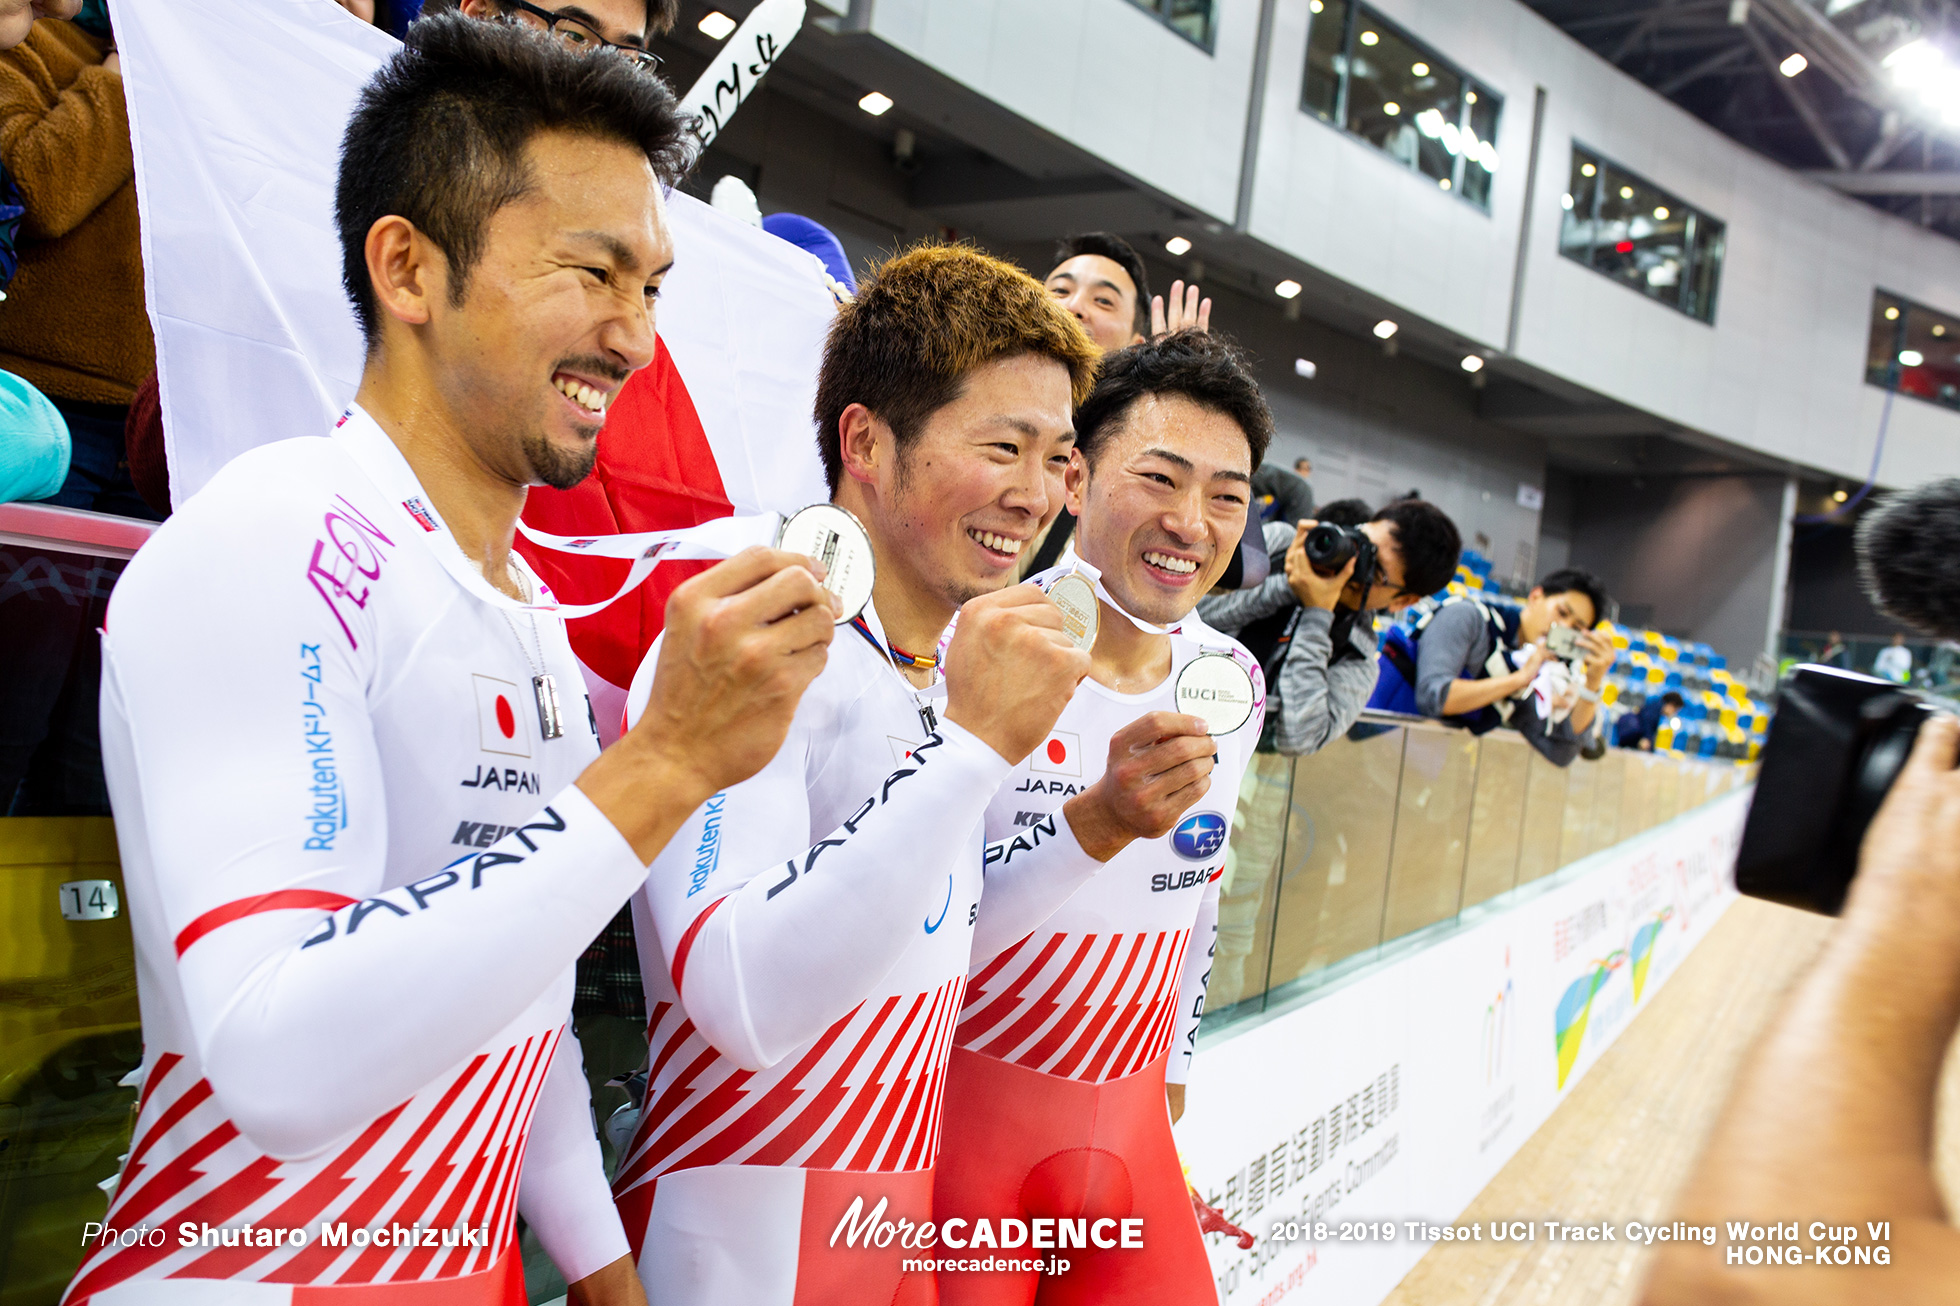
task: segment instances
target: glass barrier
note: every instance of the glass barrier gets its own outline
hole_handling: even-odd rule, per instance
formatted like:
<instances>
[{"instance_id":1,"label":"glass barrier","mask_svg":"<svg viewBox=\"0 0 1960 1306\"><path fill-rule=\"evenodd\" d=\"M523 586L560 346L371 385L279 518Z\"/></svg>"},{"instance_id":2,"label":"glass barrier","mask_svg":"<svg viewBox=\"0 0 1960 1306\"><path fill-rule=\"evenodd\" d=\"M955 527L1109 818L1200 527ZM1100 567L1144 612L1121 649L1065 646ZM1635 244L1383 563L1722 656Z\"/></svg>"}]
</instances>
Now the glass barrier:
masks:
<instances>
[{"instance_id":1,"label":"glass barrier","mask_svg":"<svg viewBox=\"0 0 1960 1306\"><path fill-rule=\"evenodd\" d=\"M133 953L96 730L99 646L95 637L121 567L152 526L102 514L19 504L0 505L0 819L0 913L7 945L0 948L0 1306L53 1306L79 1262L84 1222L102 1219L108 1200L101 1184L115 1174L127 1146L137 1093L127 1081L140 1066L142 1052Z\"/></svg>"},{"instance_id":2,"label":"glass barrier","mask_svg":"<svg viewBox=\"0 0 1960 1306\"><path fill-rule=\"evenodd\" d=\"M1426 720L1369 713L1349 736L1306 758L1256 754L1241 793L1221 888L1218 942L1203 1027L1207 1032L1252 1015L1374 960L1384 945L1437 925L1656 826L1750 780L1753 765L1609 748L1604 757L1557 768L1510 730L1477 737Z\"/></svg>"},{"instance_id":3,"label":"glass barrier","mask_svg":"<svg viewBox=\"0 0 1960 1306\"><path fill-rule=\"evenodd\" d=\"M1406 729L1394 726L1296 761L1281 854L1268 988L1285 988L1381 942L1388 877Z\"/></svg>"}]
</instances>

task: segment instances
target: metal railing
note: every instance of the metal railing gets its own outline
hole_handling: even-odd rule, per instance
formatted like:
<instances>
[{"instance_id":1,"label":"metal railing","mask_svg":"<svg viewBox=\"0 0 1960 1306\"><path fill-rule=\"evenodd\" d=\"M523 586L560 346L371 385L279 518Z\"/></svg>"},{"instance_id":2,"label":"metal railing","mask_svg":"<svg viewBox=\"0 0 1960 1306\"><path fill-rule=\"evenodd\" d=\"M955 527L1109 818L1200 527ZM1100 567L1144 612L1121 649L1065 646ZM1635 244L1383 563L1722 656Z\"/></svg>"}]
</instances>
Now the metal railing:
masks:
<instances>
[{"instance_id":1,"label":"metal railing","mask_svg":"<svg viewBox=\"0 0 1960 1306\"><path fill-rule=\"evenodd\" d=\"M1423 719L1370 712L1350 735L1309 757L1256 754L1243 783L1221 889L1218 936L1203 1027L1212 1031L1330 983L1379 957L1382 949L1653 827L1747 782L1751 771L1735 764L1611 748L1599 761L1577 760L1567 769L1550 764L1516 733L1503 729L1479 737Z\"/></svg>"}]
</instances>

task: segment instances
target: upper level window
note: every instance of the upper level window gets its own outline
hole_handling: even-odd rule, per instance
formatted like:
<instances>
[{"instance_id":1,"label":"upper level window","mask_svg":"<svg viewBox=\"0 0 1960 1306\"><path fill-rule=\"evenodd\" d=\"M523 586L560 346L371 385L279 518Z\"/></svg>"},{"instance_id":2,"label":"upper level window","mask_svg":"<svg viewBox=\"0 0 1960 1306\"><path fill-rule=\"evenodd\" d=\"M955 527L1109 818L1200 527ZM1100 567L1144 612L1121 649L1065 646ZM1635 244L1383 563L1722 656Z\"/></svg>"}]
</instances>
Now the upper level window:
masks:
<instances>
[{"instance_id":1,"label":"upper level window","mask_svg":"<svg viewBox=\"0 0 1960 1306\"><path fill-rule=\"evenodd\" d=\"M1156 16L1168 26L1208 52L1213 50L1215 0L1131 0L1132 4Z\"/></svg>"},{"instance_id":2,"label":"upper level window","mask_svg":"<svg viewBox=\"0 0 1960 1306\"><path fill-rule=\"evenodd\" d=\"M1948 315L1882 290L1875 292L1867 367L1867 382L1960 410L1960 316Z\"/></svg>"},{"instance_id":3,"label":"upper level window","mask_svg":"<svg viewBox=\"0 0 1960 1306\"><path fill-rule=\"evenodd\" d=\"M1361 137L1437 184L1488 211L1491 182L1500 160L1494 143L1502 106L1501 97L1368 8L1351 0L1312 0L1303 108Z\"/></svg>"},{"instance_id":4,"label":"upper level window","mask_svg":"<svg viewBox=\"0 0 1960 1306\"><path fill-rule=\"evenodd\" d=\"M1560 237L1560 253L1702 321L1712 323L1724 248L1725 224L1685 204L1680 199L1574 143L1568 189L1560 201L1565 211Z\"/></svg>"}]
</instances>

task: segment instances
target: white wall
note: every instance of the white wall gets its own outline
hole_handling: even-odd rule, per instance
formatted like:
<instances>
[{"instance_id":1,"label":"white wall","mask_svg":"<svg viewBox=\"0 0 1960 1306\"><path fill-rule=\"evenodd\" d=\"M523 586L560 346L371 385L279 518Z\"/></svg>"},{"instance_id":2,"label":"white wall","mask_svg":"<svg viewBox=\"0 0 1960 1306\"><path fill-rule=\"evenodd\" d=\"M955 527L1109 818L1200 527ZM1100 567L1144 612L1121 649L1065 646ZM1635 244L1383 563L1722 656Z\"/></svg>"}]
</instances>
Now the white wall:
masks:
<instances>
[{"instance_id":1,"label":"white wall","mask_svg":"<svg viewBox=\"0 0 1960 1306\"><path fill-rule=\"evenodd\" d=\"M1540 38L1519 40L1549 91L1518 353L1550 371L1685 425L1813 467L1861 480L1869 467L1881 392L1863 383L1873 291L1880 285L1936 306L1960 307L1960 245L1806 180L1733 143L1534 20ZM1712 328L1638 295L1557 254L1556 235L1574 138L1728 223L1727 254ZM1899 483L1960 472L1960 414L1904 399L1895 406L1885 477ZM1509 0L1467 0L1472 5L1511 8Z\"/></svg>"},{"instance_id":2,"label":"white wall","mask_svg":"<svg viewBox=\"0 0 1960 1306\"><path fill-rule=\"evenodd\" d=\"M1863 383L1872 294L1881 285L1937 306L1960 309L1960 245L1813 183L1738 145L1611 66L1514 0L1379 0L1378 9L1506 97L1498 141L1501 160L1489 217L1298 107L1306 40L1305 6L1280 5L1255 184L1254 235L1488 346L1505 343L1536 87L1547 93L1520 315L1518 356L1557 375L1687 426L1772 455L1861 480L1869 465L1880 394ZM1575 139L1727 223L1727 248L1713 326L1703 324L1559 255L1556 241ZM1884 473L1897 482L1960 472L1960 416L1913 400L1897 404Z\"/></svg>"},{"instance_id":3,"label":"white wall","mask_svg":"<svg viewBox=\"0 0 1960 1306\"><path fill-rule=\"evenodd\" d=\"M1487 347L1503 346L1530 140L1533 85L1510 44L1523 7L1504 0L1401 0L1377 5L1382 12L1504 97L1496 142L1501 165L1494 177L1489 214L1301 107L1309 22L1308 4L1280 1L1276 11L1249 226L1254 237Z\"/></svg>"},{"instance_id":4,"label":"white wall","mask_svg":"<svg viewBox=\"0 0 1960 1306\"><path fill-rule=\"evenodd\" d=\"M1810 182L1731 141L1604 62L1515 0L1376 0L1378 10L1505 97L1491 207L1488 214L1300 108L1310 11L1304 0L1277 0L1248 230L1260 241L1488 349L1506 344L1537 87L1546 88L1547 107L1527 252L1517 351L1521 359L1615 399L1765 454L1861 481L1869 467L1882 394L1862 382L1871 297L1878 285L1950 311L1960 311L1960 245ZM1208 55L1124 0L874 0L874 34L1154 189L1222 221L1233 218L1256 36L1258 0L1219 0L1216 55ZM1574 138L1727 223L1727 248L1714 325L1705 325L1558 255L1556 238ZM1960 415L1915 400L1897 403L1881 475L1890 484L1960 473Z\"/></svg>"},{"instance_id":5,"label":"white wall","mask_svg":"<svg viewBox=\"0 0 1960 1306\"><path fill-rule=\"evenodd\" d=\"M1232 221L1237 192L1258 21L1259 0L1217 0L1214 53L1209 54L1125 0L877 0L871 12L874 35L1160 192L1222 221Z\"/></svg>"}]
</instances>

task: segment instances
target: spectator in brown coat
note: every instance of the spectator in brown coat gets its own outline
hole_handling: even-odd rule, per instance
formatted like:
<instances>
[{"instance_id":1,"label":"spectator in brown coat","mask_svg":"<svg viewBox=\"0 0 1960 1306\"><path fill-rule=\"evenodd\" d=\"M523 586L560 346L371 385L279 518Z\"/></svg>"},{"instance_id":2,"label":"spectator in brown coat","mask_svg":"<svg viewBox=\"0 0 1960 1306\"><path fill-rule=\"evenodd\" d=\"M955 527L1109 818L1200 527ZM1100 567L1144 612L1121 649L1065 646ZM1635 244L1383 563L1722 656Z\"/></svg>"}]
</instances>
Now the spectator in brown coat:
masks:
<instances>
[{"instance_id":1,"label":"spectator in brown coat","mask_svg":"<svg viewBox=\"0 0 1960 1306\"><path fill-rule=\"evenodd\" d=\"M156 368L154 343L145 309L131 145L118 59L100 7L85 5L74 23L48 19L35 23L22 44L0 55L0 161L15 180L25 209L19 233L19 269L0 308L0 368L25 378L52 399L68 423L73 445L69 478L53 504L142 517L155 517L131 486L124 450L123 428L134 390Z\"/></svg>"}]
</instances>

